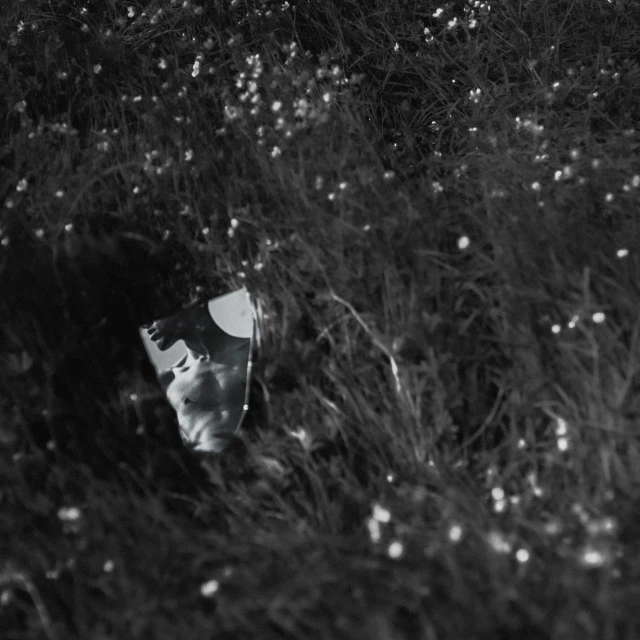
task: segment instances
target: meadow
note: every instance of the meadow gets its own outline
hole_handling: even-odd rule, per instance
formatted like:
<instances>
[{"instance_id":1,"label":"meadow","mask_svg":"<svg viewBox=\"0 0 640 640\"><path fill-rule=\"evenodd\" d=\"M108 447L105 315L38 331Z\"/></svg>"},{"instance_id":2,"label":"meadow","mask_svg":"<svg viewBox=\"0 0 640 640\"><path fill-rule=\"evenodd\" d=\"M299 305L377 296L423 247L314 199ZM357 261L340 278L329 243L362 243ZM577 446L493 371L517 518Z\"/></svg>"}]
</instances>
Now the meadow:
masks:
<instances>
[{"instance_id":1,"label":"meadow","mask_svg":"<svg viewBox=\"0 0 640 640\"><path fill-rule=\"evenodd\" d=\"M639 637L640 385L640 227L637 216L640 182L640 6L627 0L324 0L183 0L3 0L0 23L0 637L9 640L216 638L394 640L481 639L625 640ZM137 329L186 305L245 286L257 302L262 330L248 419L227 452L204 457L181 445L174 413L160 392Z\"/></svg>"}]
</instances>

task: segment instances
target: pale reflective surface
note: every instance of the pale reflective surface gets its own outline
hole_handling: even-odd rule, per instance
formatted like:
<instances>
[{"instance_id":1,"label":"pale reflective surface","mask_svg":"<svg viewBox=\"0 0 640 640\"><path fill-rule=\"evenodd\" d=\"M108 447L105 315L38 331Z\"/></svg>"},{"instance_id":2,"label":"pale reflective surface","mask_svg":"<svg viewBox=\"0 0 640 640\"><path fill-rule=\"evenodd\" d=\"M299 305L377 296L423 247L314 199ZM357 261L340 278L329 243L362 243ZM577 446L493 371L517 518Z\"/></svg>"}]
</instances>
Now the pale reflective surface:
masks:
<instances>
[{"instance_id":1,"label":"pale reflective surface","mask_svg":"<svg viewBox=\"0 0 640 640\"><path fill-rule=\"evenodd\" d=\"M240 290L194 306L140 328L140 333L161 385L177 415L183 441L198 451L219 452L225 448L229 437L239 429L248 405L248 395L251 372L251 355L257 330L255 312L245 289Z\"/></svg>"}]
</instances>

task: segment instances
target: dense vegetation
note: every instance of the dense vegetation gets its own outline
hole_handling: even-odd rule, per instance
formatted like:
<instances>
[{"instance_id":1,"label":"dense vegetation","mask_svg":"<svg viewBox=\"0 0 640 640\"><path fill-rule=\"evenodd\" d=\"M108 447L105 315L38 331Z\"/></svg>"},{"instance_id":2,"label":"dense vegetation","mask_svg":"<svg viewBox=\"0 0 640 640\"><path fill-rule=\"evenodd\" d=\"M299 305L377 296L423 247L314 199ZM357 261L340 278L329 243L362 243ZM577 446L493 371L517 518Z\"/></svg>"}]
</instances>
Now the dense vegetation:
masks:
<instances>
[{"instance_id":1,"label":"dense vegetation","mask_svg":"<svg viewBox=\"0 0 640 640\"><path fill-rule=\"evenodd\" d=\"M640 8L626 0L509 0L439 3L434 0L211 0L207 1L6 0L0 20L0 627L5 639L305 638L354 639L639 638L638 543L640 294L639 224ZM136 330L140 324L245 285L259 303L262 335L248 421L228 452L205 460L180 444L175 417L160 391Z\"/></svg>"}]
</instances>

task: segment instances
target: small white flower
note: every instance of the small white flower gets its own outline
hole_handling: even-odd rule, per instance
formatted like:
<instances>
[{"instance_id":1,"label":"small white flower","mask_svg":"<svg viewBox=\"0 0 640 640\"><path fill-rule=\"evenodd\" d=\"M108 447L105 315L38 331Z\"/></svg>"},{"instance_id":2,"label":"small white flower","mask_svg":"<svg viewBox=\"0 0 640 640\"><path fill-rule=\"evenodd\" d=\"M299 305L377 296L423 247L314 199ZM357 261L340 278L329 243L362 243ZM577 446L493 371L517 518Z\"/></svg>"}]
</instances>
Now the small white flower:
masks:
<instances>
[{"instance_id":1,"label":"small white flower","mask_svg":"<svg viewBox=\"0 0 640 640\"><path fill-rule=\"evenodd\" d=\"M462 528L459 524L455 524L450 527L448 534L449 539L453 542L458 542L461 540L463 532Z\"/></svg>"},{"instance_id":2,"label":"small white flower","mask_svg":"<svg viewBox=\"0 0 640 640\"><path fill-rule=\"evenodd\" d=\"M389 510L385 508L378 504L375 504L373 508L373 517L376 521L381 522L388 523L391 518L391 514Z\"/></svg>"},{"instance_id":3,"label":"small white flower","mask_svg":"<svg viewBox=\"0 0 640 640\"><path fill-rule=\"evenodd\" d=\"M202 596L207 597L211 597L215 595L219 589L219 581L213 579L207 582L206 582L201 585L200 590Z\"/></svg>"},{"instance_id":4,"label":"small white flower","mask_svg":"<svg viewBox=\"0 0 640 640\"><path fill-rule=\"evenodd\" d=\"M75 507L61 507L58 511L58 518L62 521L67 522L71 522L79 520L81 516L81 512L79 508Z\"/></svg>"}]
</instances>

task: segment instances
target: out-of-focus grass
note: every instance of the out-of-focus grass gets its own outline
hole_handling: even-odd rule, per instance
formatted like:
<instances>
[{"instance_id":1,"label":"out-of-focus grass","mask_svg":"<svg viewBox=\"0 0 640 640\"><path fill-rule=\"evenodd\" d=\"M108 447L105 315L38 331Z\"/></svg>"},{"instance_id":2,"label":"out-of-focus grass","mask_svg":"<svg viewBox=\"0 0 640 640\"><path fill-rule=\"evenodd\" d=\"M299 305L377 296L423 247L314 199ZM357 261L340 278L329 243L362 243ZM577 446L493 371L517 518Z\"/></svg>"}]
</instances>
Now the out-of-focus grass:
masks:
<instances>
[{"instance_id":1,"label":"out-of-focus grass","mask_svg":"<svg viewBox=\"0 0 640 640\"><path fill-rule=\"evenodd\" d=\"M400 2L139 2L12 1L0 20L0 197L1 403L0 626L6 638L477 638L636 638L639 632L635 527L640 466L638 435L638 197L639 11L633 3L600 0L473 3ZM138 339L137 326L195 300L245 285L263 312L262 339L248 423L228 453L205 463L180 446L173 415L164 401Z\"/></svg>"}]
</instances>

